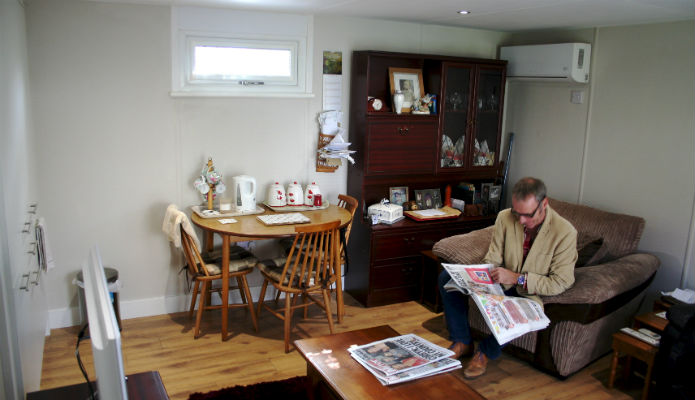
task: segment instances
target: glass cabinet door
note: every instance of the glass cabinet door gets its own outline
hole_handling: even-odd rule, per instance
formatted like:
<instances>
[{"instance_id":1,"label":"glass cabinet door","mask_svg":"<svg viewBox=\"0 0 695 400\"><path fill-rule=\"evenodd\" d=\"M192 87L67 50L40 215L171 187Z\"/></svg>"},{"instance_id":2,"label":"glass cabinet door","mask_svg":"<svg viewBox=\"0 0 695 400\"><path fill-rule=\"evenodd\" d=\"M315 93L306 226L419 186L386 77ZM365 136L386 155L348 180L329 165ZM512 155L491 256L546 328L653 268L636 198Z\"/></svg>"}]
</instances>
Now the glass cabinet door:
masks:
<instances>
[{"instance_id":1,"label":"glass cabinet door","mask_svg":"<svg viewBox=\"0 0 695 400\"><path fill-rule=\"evenodd\" d=\"M502 68L488 67L482 67L478 70L477 91L474 105L475 119L475 124L472 147L471 167L490 167L495 165L499 157L498 153L501 124L501 109L504 80Z\"/></svg>"},{"instance_id":2,"label":"glass cabinet door","mask_svg":"<svg viewBox=\"0 0 695 400\"><path fill-rule=\"evenodd\" d=\"M471 123L470 106L470 100L472 96L472 90L473 66L462 64L447 64L444 68L444 86L441 111L441 125L439 169L465 168L467 132Z\"/></svg>"}]
</instances>

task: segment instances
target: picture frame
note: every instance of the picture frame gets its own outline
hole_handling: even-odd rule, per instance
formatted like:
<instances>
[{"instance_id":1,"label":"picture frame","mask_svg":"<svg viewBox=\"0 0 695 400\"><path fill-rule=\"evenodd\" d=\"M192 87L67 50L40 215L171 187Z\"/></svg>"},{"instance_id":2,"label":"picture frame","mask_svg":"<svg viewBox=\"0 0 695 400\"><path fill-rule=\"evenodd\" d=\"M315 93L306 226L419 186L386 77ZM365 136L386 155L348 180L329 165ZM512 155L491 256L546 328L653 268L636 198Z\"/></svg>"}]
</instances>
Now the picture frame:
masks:
<instances>
[{"instance_id":1,"label":"picture frame","mask_svg":"<svg viewBox=\"0 0 695 400\"><path fill-rule=\"evenodd\" d=\"M407 68L389 67L389 80L391 93L392 97L396 90L401 90L404 94L404 99L401 112L405 113L409 113L414 102L418 99L424 96L423 74L421 69Z\"/></svg>"},{"instance_id":2,"label":"picture frame","mask_svg":"<svg viewBox=\"0 0 695 400\"><path fill-rule=\"evenodd\" d=\"M490 182L488 183L482 183L481 186L481 199L484 203L490 199L490 190L494 183Z\"/></svg>"},{"instance_id":3,"label":"picture frame","mask_svg":"<svg viewBox=\"0 0 695 400\"><path fill-rule=\"evenodd\" d=\"M415 200L419 209L437 209L442 207L441 193L438 188L436 189L431 189L415 190Z\"/></svg>"},{"instance_id":4,"label":"picture frame","mask_svg":"<svg viewBox=\"0 0 695 400\"><path fill-rule=\"evenodd\" d=\"M502 186L500 185L492 185L490 188L488 203L488 213L495 214L499 212L501 196L501 192Z\"/></svg>"},{"instance_id":5,"label":"picture frame","mask_svg":"<svg viewBox=\"0 0 695 400\"><path fill-rule=\"evenodd\" d=\"M397 187L389 187L389 199L390 203L403 206L403 202L404 203L409 201L408 192L408 186L399 186Z\"/></svg>"}]
</instances>

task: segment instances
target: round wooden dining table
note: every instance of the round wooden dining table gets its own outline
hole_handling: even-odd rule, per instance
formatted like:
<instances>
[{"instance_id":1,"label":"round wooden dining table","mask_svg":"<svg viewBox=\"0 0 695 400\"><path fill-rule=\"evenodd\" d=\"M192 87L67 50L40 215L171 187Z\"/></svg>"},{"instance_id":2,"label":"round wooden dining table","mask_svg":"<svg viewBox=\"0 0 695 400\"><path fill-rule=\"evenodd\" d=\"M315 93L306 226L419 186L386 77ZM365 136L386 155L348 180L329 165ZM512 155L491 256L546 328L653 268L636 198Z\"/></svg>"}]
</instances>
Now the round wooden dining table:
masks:
<instances>
[{"instance_id":1,"label":"round wooden dining table","mask_svg":"<svg viewBox=\"0 0 695 400\"><path fill-rule=\"evenodd\" d=\"M220 217L206 218L202 217L195 212L192 213L191 221L196 225L204 230L206 247L208 251L212 250L213 234L219 234L222 239L222 282L229 282L229 249L232 242L268 239L294 236L297 224L277 225L266 225L257 218L258 215L281 214L265 206L261 206L266 210L262 213L229 217ZM347 226L351 221L352 216L348 210L331 204L326 208L317 210L297 211L311 220L308 224L319 224L336 220L340 220L340 228ZM229 292L228 284L222 284L222 340L227 340ZM340 265L338 265L336 291L337 314L339 323L341 323L344 310L342 285ZM232 218L238 222L222 224L219 219Z\"/></svg>"}]
</instances>

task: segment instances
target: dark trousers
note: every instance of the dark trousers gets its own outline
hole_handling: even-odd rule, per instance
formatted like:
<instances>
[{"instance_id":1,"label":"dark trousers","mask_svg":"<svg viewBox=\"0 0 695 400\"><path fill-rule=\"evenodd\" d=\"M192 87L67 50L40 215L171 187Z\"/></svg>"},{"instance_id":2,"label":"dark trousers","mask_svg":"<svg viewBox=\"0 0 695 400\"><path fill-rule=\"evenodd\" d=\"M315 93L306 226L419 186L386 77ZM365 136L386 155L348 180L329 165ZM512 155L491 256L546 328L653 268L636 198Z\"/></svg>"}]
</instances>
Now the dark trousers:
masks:
<instances>
[{"instance_id":1,"label":"dark trousers","mask_svg":"<svg viewBox=\"0 0 695 400\"><path fill-rule=\"evenodd\" d=\"M472 342L468 317L468 296L458 291L448 291L442 287L450 280L450 276L446 270L443 270L438 278L438 286L444 308L445 318L451 341L455 342L459 342L470 345ZM493 335L489 335L479 343L478 349L490 359L497 359L501 354L502 347L497 341ZM509 295L514 296L518 295L514 286L510 289L505 291L505 295Z\"/></svg>"}]
</instances>

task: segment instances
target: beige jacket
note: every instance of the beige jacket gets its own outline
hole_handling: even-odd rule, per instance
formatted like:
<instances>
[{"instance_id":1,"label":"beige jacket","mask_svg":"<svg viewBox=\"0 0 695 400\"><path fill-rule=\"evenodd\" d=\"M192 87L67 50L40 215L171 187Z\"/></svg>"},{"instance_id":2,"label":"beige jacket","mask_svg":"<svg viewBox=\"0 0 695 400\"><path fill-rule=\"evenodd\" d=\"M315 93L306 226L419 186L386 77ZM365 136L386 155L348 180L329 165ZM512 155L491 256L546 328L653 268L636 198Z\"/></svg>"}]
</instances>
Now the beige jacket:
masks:
<instances>
[{"instance_id":1,"label":"beige jacket","mask_svg":"<svg viewBox=\"0 0 695 400\"><path fill-rule=\"evenodd\" d=\"M511 213L511 209L506 209L500 212L496 220L491 243L483 262L499 265L517 273L527 273L527 290L517 287L519 294L543 304L538 295L556 295L561 293L572 286L574 282L574 266L577 260L576 240L577 232L571 223L558 214L548 206L546 217L530 249L525 261L522 266L524 236L523 227ZM514 285L504 285L507 290Z\"/></svg>"}]
</instances>

